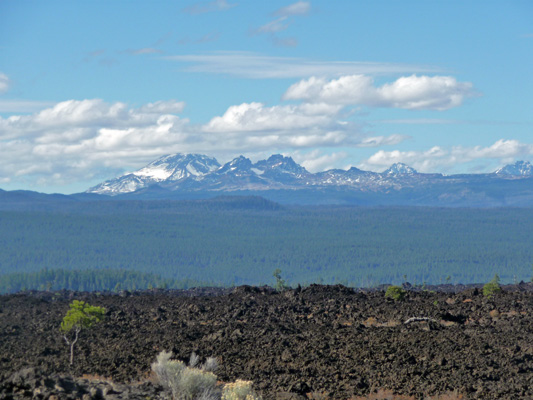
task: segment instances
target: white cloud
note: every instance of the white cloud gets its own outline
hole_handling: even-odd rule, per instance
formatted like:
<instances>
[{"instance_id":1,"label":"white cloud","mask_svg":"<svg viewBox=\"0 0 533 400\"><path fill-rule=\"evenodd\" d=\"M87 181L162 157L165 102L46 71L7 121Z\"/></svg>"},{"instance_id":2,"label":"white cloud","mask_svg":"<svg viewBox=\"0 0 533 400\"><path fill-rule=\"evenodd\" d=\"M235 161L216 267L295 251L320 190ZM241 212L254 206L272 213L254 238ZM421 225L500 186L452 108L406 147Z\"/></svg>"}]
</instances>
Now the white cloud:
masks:
<instances>
[{"instance_id":1,"label":"white cloud","mask_svg":"<svg viewBox=\"0 0 533 400\"><path fill-rule=\"evenodd\" d=\"M341 107L322 104L287 105L268 107L260 103L242 103L244 104L229 107L222 116L215 117L200 129L205 132L214 134L209 139L218 138L220 134L224 134L224 145L239 151L257 151L261 149L303 148L315 146L337 146L342 144L349 145L356 139L350 132L351 126L337 119ZM209 136L204 136L205 140Z\"/></svg>"},{"instance_id":2,"label":"white cloud","mask_svg":"<svg viewBox=\"0 0 533 400\"><path fill-rule=\"evenodd\" d=\"M234 51L219 51L210 53L168 56L163 59L192 64L183 71L199 73L223 74L245 78L258 79L274 79L297 78L320 76L336 77L343 75L353 75L360 74L379 75L425 73L437 73L442 71L438 68L427 66L392 63L339 61L318 61L294 57L279 57L267 56L255 53Z\"/></svg>"},{"instance_id":3,"label":"white cloud","mask_svg":"<svg viewBox=\"0 0 533 400\"><path fill-rule=\"evenodd\" d=\"M204 128L208 131L226 132L247 131L283 130L306 129L333 125L336 114L340 111L341 107L324 104L285 105L281 106L266 107L262 104L253 102L229 107L227 111L222 116L213 118Z\"/></svg>"},{"instance_id":4,"label":"white cloud","mask_svg":"<svg viewBox=\"0 0 533 400\"><path fill-rule=\"evenodd\" d=\"M335 168L341 161L346 159L348 155L347 153L343 151L326 154L323 154L321 150L316 149L308 152L297 151L289 154L297 163L305 167L309 172L316 172L323 171Z\"/></svg>"},{"instance_id":5,"label":"white cloud","mask_svg":"<svg viewBox=\"0 0 533 400\"><path fill-rule=\"evenodd\" d=\"M284 152L319 147L357 146L362 136L354 125L339 120L339 112L342 106L317 103L268 107L260 103L246 103L230 107L223 115L213 118L203 126L193 125L175 114L183 111L184 103L175 100L154 102L134 108L124 103L108 103L98 99L68 100L30 115L16 115L6 118L0 118L0 156L3 162L0 166L0 179L6 180L16 176L18 182L27 182L46 184L63 184L94 179L98 176L104 179L117 174L124 168L136 168L164 154L179 152L208 154L218 157L232 157L238 154L253 154L280 151ZM307 165L318 165L334 159L323 157ZM109 175L103 175L103 171L108 171Z\"/></svg>"},{"instance_id":6,"label":"white cloud","mask_svg":"<svg viewBox=\"0 0 533 400\"><path fill-rule=\"evenodd\" d=\"M168 101L158 101L153 103L149 103L138 108L137 111L141 113L156 114L177 114L182 112L185 106L185 103L174 100L170 100Z\"/></svg>"},{"instance_id":7,"label":"white cloud","mask_svg":"<svg viewBox=\"0 0 533 400\"><path fill-rule=\"evenodd\" d=\"M132 163L148 161L172 150L179 151L175 146L183 141L187 136L188 121L172 114L183 110L183 103L172 100L167 102L161 101L130 109L125 103L108 103L96 100L71 100L60 103L31 115L17 115L6 118L0 118L0 156L3 162L0 168L0 180L16 176L33 181L64 182L90 178L101 173L102 168L111 168L115 171Z\"/></svg>"},{"instance_id":8,"label":"white cloud","mask_svg":"<svg viewBox=\"0 0 533 400\"><path fill-rule=\"evenodd\" d=\"M10 80L9 80L8 76L3 73L0 72L0 94L3 93L7 92L8 89L10 84Z\"/></svg>"},{"instance_id":9,"label":"white cloud","mask_svg":"<svg viewBox=\"0 0 533 400\"><path fill-rule=\"evenodd\" d=\"M402 77L391 83L376 87L372 77L364 75L349 75L328 81L323 78L312 77L296 83L290 86L282 97L287 100L303 100L309 102L324 102L330 104L355 105L364 105L376 107L389 107L409 109L423 109L444 110L461 105L464 99L473 95L473 85L468 82L458 82L455 78L447 76L418 76L414 75Z\"/></svg>"},{"instance_id":10,"label":"white cloud","mask_svg":"<svg viewBox=\"0 0 533 400\"><path fill-rule=\"evenodd\" d=\"M497 160L502 163L511 162L518 158L532 156L533 154L533 144L522 143L516 140L510 140L500 139L490 146L486 147L480 146L469 147L457 146L448 149L438 146L433 147L428 150L422 151L398 151L400 150L388 151L380 150L359 165L363 169L377 170L384 169L397 162L402 162L409 165L422 172L432 172L441 171L474 161L490 159Z\"/></svg>"},{"instance_id":11,"label":"white cloud","mask_svg":"<svg viewBox=\"0 0 533 400\"><path fill-rule=\"evenodd\" d=\"M183 9L183 12L193 15L208 13L209 12L222 11L233 8L233 7L237 6L237 3L229 3L225 0L216 0L212 1L206 2L201 2L192 6Z\"/></svg>"},{"instance_id":12,"label":"white cloud","mask_svg":"<svg viewBox=\"0 0 533 400\"><path fill-rule=\"evenodd\" d=\"M302 15L306 15L310 12L311 6L310 2L302 1L297 2L285 7L283 7L274 12L273 15L278 16L285 16Z\"/></svg>"},{"instance_id":13,"label":"white cloud","mask_svg":"<svg viewBox=\"0 0 533 400\"><path fill-rule=\"evenodd\" d=\"M206 125L194 125L175 114L183 111L184 103L175 100L154 102L134 108L123 103L108 103L98 99L86 100L69 100L30 115L17 115L7 118L0 118L0 156L2 160L0 167L0 181L29 182L33 185L65 185L75 182L102 180L118 175L125 168L135 169L164 154L179 152L208 154L219 158L222 162L237 155L269 154L280 152L291 155L312 172L337 167L347 164L347 148L374 147L397 144L410 138L403 135L365 137L358 126L341 120L342 106L322 103L309 103L269 106L259 103L246 103L229 107L223 115L212 118ZM437 146L425 151L378 151L358 166L363 169L383 170L395 162L404 162L423 172L442 171L477 160L497 160L501 162L533 155L533 145L502 139L489 146L443 148Z\"/></svg>"}]
</instances>

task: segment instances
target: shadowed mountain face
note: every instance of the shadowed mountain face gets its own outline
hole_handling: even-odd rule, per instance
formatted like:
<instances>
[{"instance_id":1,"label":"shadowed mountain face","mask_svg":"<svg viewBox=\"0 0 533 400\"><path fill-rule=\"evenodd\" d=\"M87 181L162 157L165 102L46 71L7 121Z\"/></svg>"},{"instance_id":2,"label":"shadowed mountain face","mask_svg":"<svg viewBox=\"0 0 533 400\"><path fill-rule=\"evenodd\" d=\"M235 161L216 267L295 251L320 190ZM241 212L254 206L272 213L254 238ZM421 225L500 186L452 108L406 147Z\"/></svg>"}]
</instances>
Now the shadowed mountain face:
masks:
<instances>
[{"instance_id":1,"label":"shadowed mountain face","mask_svg":"<svg viewBox=\"0 0 533 400\"><path fill-rule=\"evenodd\" d=\"M451 175L419 173L413 168L401 163L396 163L381 173L361 170L353 167L348 170L336 169L315 173L311 173L290 158L278 154L254 163L248 158L240 156L221 166L216 159L204 155L192 154L176 154L163 157L136 171L102 183L88 190L87 193L101 194L135 199L174 198L204 198L219 194L260 195L271 200L283 203L316 204L402 205L488 207L513 206L527 207L533 205L533 167L528 161L520 161L488 174L469 174Z\"/></svg>"}]
</instances>

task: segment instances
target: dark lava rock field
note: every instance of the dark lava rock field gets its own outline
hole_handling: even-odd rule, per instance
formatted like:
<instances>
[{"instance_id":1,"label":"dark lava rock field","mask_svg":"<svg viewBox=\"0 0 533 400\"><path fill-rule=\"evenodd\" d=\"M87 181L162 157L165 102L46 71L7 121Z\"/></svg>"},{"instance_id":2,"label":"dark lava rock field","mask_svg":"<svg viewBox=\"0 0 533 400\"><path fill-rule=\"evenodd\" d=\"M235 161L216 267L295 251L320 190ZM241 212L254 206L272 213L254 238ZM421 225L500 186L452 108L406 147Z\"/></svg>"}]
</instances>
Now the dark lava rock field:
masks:
<instances>
[{"instance_id":1,"label":"dark lava rock field","mask_svg":"<svg viewBox=\"0 0 533 400\"><path fill-rule=\"evenodd\" d=\"M340 286L313 286L278 293L269 288L244 287L193 291L168 291L156 290L117 294L57 292L24 293L0 296L0 399L34 398L38 399L95 398L170 398L150 375L150 365L161 350L173 351L178 359L187 360L193 351L202 358L216 356L221 366L217 372L219 380L226 382L242 379L253 381L255 390L266 399L289 399L312 398L348 399L385 389L399 395L413 396L418 399L454 391L467 399L533 399L533 284L521 284L487 299L479 289L468 289L459 293L409 292L403 302L386 299L383 291L358 291ZM107 308L105 320L91 329L82 331L75 352L74 367L69 366L69 351L58 328L73 298ZM405 323L410 317L426 317L434 320Z\"/></svg>"}]
</instances>

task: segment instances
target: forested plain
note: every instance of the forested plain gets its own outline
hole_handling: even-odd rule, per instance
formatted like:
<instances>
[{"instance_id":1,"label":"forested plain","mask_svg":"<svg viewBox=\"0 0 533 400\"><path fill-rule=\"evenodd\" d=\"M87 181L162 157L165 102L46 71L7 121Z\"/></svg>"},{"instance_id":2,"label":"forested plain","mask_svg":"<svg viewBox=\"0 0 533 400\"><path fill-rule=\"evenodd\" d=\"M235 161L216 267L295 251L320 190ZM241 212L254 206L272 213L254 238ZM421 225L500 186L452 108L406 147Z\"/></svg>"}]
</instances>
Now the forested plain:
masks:
<instances>
[{"instance_id":1,"label":"forested plain","mask_svg":"<svg viewBox=\"0 0 533 400\"><path fill-rule=\"evenodd\" d=\"M533 209L472 209L388 207L282 207L273 203L241 200L234 202L226 199L218 202L132 202L85 205L65 211L0 211L0 292L11 292L26 289L55 290L65 288L79 290L145 289L152 287L184 288L201 285L226 286L246 284L274 284L273 271L279 268L288 284L339 283L356 287L369 287L384 283L484 283L498 273L503 282L530 280L533 260Z\"/></svg>"}]
</instances>

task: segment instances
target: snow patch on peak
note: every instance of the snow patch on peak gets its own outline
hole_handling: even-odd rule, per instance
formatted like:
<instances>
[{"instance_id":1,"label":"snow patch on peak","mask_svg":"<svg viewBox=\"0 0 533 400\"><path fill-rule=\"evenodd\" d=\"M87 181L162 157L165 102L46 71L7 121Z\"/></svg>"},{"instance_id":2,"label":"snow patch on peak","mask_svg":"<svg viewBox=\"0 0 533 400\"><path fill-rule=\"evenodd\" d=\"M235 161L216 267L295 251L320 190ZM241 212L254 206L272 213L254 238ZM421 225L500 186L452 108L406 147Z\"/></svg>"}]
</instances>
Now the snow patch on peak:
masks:
<instances>
[{"instance_id":1,"label":"snow patch on peak","mask_svg":"<svg viewBox=\"0 0 533 400\"><path fill-rule=\"evenodd\" d=\"M178 181L189 177L200 178L207 174L220 168L220 165L216 159L206 156L198 154L185 154L177 153L163 156L136 171L105 182L88 190L89 193L112 194L129 193L151 185L165 181Z\"/></svg>"},{"instance_id":2,"label":"snow patch on peak","mask_svg":"<svg viewBox=\"0 0 533 400\"><path fill-rule=\"evenodd\" d=\"M403 163L395 163L381 174L387 175L391 175L393 176L400 175L413 175L418 173L415 169Z\"/></svg>"},{"instance_id":3,"label":"snow patch on peak","mask_svg":"<svg viewBox=\"0 0 533 400\"><path fill-rule=\"evenodd\" d=\"M533 166L530 162L526 161L518 161L514 164L510 164L503 167L498 170L494 173L498 175L521 176L533 176Z\"/></svg>"}]
</instances>

